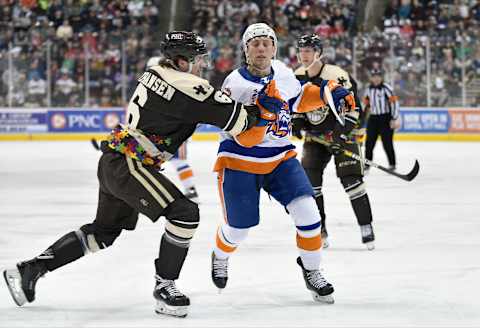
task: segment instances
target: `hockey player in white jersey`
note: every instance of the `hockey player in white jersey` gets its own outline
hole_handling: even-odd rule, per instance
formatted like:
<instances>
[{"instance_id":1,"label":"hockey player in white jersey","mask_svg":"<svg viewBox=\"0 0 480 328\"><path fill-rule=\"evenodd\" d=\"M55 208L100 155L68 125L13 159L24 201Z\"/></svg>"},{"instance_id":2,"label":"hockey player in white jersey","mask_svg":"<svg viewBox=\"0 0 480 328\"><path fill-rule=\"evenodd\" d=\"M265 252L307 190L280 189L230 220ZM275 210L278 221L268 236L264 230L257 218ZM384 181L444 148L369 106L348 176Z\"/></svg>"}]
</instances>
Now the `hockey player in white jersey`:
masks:
<instances>
[{"instance_id":1,"label":"hockey player in white jersey","mask_svg":"<svg viewBox=\"0 0 480 328\"><path fill-rule=\"evenodd\" d=\"M344 104L347 111L355 107L355 101L349 92L332 81L321 81L317 84L309 83L302 86L291 70L275 58L277 47L277 39L273 30L266 24L260 23L249 25L243 36L243 43L246 59L246 65L234 71L225 79L222 89L234 100L251 104L258 102L260 92L284 101L284 105L275 118L253 127L249 133L243 133L233 138L223 133L214 170L218 175L220 198L222 202L225 223L217 229L216 242L212 255L212 280L219 289L225 288L228 277L228 258L246 237L250 228L259 224L259 204L260 190L263 189L286 208L296 227L296 238L299 255L297 262L302 270L306 285L317 302L333 303L333 286L324 278L319 269L321 260L321 220L313 196L313 189L304 170L296 158L295 146L289 140L291 124L290 120L292 112L308 112L327 102L324 97L324 87L327 86L333 96L336 107L340 107Z\"/></svg>"}]
</instances>

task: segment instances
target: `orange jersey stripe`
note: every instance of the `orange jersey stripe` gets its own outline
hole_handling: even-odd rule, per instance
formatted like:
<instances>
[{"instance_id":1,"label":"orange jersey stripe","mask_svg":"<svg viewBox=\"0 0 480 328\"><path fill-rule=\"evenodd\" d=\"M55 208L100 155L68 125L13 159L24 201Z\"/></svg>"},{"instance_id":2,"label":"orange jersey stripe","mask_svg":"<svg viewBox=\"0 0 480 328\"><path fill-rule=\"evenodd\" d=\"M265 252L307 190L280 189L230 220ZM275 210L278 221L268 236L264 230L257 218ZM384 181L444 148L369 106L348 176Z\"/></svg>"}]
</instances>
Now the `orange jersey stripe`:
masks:
<instances>
[{"instance_id":1,"label":"orange jersey stripe","mask_svg":"<svg viewBox=\"0 0 480 328\"><path fill-rule=\"evenodd\" d=\"M321 248L322 244L322 240L320 234L314 237L308 238L300 236L297 232L296 239L296 240L298 248L305 250L312 251L318 250Z\"/></svg>"},{"instance_id":2,"label":"orange jersey stripe","mask_svg":"<svg viewBox=\"0 0 480 328\"><path fill-rule=\"evenodd\" d=\"M243 132L235 137L235 139L241 146L249 148L259 144L263 141L267 128L267 126L255 126L248 130Z\"/></svg>"},{"instance_id":3,"label":"orange jersey stripe","mask_svg":"<svg viewBox=\"0 0 480 328\"><path fill-rule=\"evenodd\" d=\"M320 97L320 87L312 84L309 84L304 86L303 94L301 96L300 102L297 107L296 111L300 113L304 113L316 110L317 109L326 105L324 101Z\"/></svg>"},{"instance_id":4,"label":"orange jersey stripe","mask_svg":"<svg viewBox=\"0 0 480 328\"><path fill-rule=\"evenodd\" d=\"M220 200L220 201L222 208L223 216L225 223L228 223L224 198L223 187L224 173L224 169L223 169L218 172L217 183L218 181L218 189Z\"/></svg>"},{"instance_id":5,"label":"orange jersey stripe","mask_svg":"<svg viewBox=\"0 0 480 328\"><path fill-rule=\"evenodd\" d=\"M180 180L185 180L189 178L193 177L193 171L190 169L188 169L188 170L180 172L179 175Z\"/></svg>"},{"instance_id":6,"label":"orange jersey stripe","mask_svg":"<svg viewBox=\"0 0 480 328\"><path fill-rule=\"evenodd\" d=\"M293 150L288 150L283 158L274 161L268 162L257 162L249 161L231 157L218 157L213 170L218 172L225 168L246 172L257 174L267 174L272 172L281 162L296 156L298 154Z\"/></svg>"},{"instance_id":7,"label":"orange jersey stripe","mask_svg":"<svg viewBox=\"0 0 480 328\"><path fill-rule=\"evenodd\" d=\"M223 242L219 236L219 229L217 229L216 238L216 246L220 249L225 252L230 253L235 251L236 247L234 247L227 245Z\"/></svg>"}]
</instances>

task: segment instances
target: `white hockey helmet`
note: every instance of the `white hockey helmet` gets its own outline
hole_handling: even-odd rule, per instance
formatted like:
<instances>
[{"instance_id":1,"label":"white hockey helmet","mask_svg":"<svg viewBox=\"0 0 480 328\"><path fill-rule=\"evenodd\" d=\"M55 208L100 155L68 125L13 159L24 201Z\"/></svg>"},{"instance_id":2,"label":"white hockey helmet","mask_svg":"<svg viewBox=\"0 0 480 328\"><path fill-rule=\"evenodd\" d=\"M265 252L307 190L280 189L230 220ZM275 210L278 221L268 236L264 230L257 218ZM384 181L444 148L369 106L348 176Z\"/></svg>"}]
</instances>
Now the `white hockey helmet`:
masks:
<instances>
[{"instance_id":1,"label":"white hockey helmet","mask_svg":"<svg viewBox=\"0 0 480 328\"><path fill-rule=\"evenodd\" d=\"M271 27L264 23L255 23L248 26L243 35L242 40L244 51L247 57L247 48L248 42L254 38L259 37L268 37L272 39L274 45L277 49L277 39L276 35L274 31ZM276 49L275 51L274 57L276 54Z\"/></svg>"}]
</instances>

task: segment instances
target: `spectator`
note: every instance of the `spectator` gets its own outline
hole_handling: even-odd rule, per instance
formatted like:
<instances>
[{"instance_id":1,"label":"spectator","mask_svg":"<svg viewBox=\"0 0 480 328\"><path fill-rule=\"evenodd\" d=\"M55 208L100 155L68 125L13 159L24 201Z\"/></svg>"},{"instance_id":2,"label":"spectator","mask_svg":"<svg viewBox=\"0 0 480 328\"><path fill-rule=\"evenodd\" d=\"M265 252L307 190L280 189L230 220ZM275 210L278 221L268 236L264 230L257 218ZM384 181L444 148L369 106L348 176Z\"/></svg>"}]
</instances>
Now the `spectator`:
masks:
<instances>
[{"instance_id":1,"label":"spectator","mask_svg":"<svg viewBox=\"0 0 480 328\"><path fill-rule=\"evenodd\" d=\"M63 71L59 79L55 83L55 95L57 102L59 106L65 106L71 103L71 98L73 94L77 91L77 84L72 80L67 71Z\"/></svg>"},{"instance_id":2,"label":"spectator","mask_svg":"<svg viewBox=\"0 0 480 328\"><path fill-rule=\"evenodd\" d=\"M72 38L73 34L73 29L71 25L69 23L68 19L65 19L62 24L62 25L57 28L56 34L57 38L62 39L65 41L66 41L71 38Z\"/></svg>"},{"instance_id":3,"label":"spectator","mask_svg":"<svg viewBox=\"0 0 480 328\"><path fill-rule=\"evenodd\" d=\"M434 77L434 81L432 91L431 90L432 96L432 104L433 106L442 107L446 105L447 103L448 97L448 93L446 89L445 83L445 79L446 79L444 71L439 71L437 75Z\"/></svg>"},{"instance_id":4,"label":"spectator","mask_svg":"<svg viewBox=\"0 0 480 328\"><path fill-rule=\"evenodd\" d=\"M47 85L45 80L41 78L39 73L37 71L33 71L30 78L28 82L28 102L34 106L38 106L40 107L45 105L46 94L47 90Z\"/></svg>"}]
</instances>

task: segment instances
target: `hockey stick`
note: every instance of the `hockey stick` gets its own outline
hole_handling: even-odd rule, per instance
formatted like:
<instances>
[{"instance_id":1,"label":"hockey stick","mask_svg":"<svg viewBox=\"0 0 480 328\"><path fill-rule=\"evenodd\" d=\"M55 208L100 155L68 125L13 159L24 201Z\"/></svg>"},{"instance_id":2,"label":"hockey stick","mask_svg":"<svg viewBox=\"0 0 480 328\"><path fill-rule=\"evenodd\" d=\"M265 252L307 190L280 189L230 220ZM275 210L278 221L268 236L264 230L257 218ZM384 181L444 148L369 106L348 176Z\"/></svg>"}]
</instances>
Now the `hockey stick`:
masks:
<instances>
[{"instance_id":1,"label":"hockey stick","mask_svg":"<svg viewBox=\"0 0 480 328\"><path fill-rule=\"evenodd\" d=\"M93 147L98 151L100 151L100 147L98 141L94 138L93 138L90 140Z\"/></svg>"},{"instance_id":2,"label":"hockey stick","mask_svg":"<svg viewBox=\"0 0 480 328\"><path fill-rule=\"evenodd\" d=\"M411 181L418 175L420 167L418 161L416 159L413 167L408 174L402 174L398 173L391 169L385 167L374 162L364 158L359 155L352 152L343 148L339 148L345 155L354 159L367 165L372 166L394 176L406 181ZM313 141L317 142L326 146L331 146L332 143L318 137L313 136L309 136Z\"/></svg>"},{"instance_id":3,"label":"hockey stick","mask_svg":"<svg viewBox=\"0 0 480 328\"><path fill-rule=\"evenodd\" d=\"M328 86L329 85L325 85L324 90L324 94L327 99L328 104L330 108L335 116L337 120L341 125L341 126L345 126L345 121L341 118L336 109L333 98L332 94Z\"/></svg>"}]
</instances>

